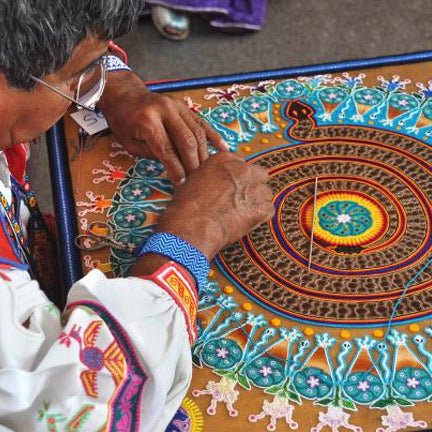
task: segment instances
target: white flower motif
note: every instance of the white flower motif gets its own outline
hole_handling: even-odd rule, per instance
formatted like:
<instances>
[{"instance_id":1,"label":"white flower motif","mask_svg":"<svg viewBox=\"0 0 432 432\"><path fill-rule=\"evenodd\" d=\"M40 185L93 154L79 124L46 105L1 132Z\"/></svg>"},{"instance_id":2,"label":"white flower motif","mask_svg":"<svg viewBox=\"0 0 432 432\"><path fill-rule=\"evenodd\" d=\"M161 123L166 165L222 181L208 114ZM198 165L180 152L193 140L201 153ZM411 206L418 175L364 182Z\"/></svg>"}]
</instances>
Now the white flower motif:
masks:
<instances>
[{"instance_id":1,"label":"white flower motif","mask_svg":"<svg viewBox=\"0 0 432 432\"><path fill-rule=\"evenodd\" d=\"M366 381L362 381L357 385L357 389L358 389L363 392L367 391L370 387L369 383Z\"/></svg>"},{"instance_id":2,"label":"white flower motif","mask_svg":"<svg viewBox=\"0 0 432 432\"><path fill-rule=\"evenodd\" d=\"M218 358L222 358L225 359L229 353L229 351L225 348L217 348L216 351L216 355Z\"/></svg>"},{"instance_id":3,"label":"white flower motif","mask_svg":"<svg viewBox=\"0 0 432 432\"><path fill-rule=\"evenodd\" d=\"M139 188L134 188L136 189L132 190L132 194L135 196L138 196L142 194L143 190Z\"/></svg>"},{"instance_id":4,"label":"white flower motif","mask_svg":"<svg viewBox=\"0 0 432 432\"><path fill-rule=\"evenodd\" d=\"M265 379L268 376L273 374L273 372L271 368L267 366L263 366L259 371L259 372Z\"/></svg>"},{"instance_id":5,"label":"white flower motif","mask_svg":"<svg viewBox=\"0 0 432 432\"><path fill-rule=\"evenodd\" d=\"M131 214L129 214L124 218L129 222L131 222L136 220L136 216Z\"/></svg>"},{"instance_id":6,"label":"white flower motif","mask_svg":"<svg viewBox=\"0 0 432 432\"><path fill-rule=\"evenodd\" d=\"M347 214L341 214L337 216L337 219L338 223L347 223L351 221L351 216Z\"/></svg>"},{"instance_id":7,"label":"white flower motif","mask_svg":"<svg viewBox=\"0 0 432 432\"><path fill-rule=\"evenodd\" d=\"M227 119L229 116L230 115L226 112L222 112L221 114L220 112L220 117L223 119Z\"/></svg>"},{"instance_id":8,"label":"white flower motif","mask_svg":"<svg viewBox=\"0 0 432 432\"><path fill-rule=\"evenodd\" d=\"M407 387L416 388L420 385L420 382L415 378L408 378L406 382Z\"/></svg>"},{"instance_id":9,"label":"white flower motif","mask_svg":"<svg viewBox=\"0 0 432 432\"><path fill-rule=\"evenodd\" d=\"M316 377L312 375L306 382L309 386L311 388L313 388L319 386L320 382L320 380Z\"/></svg>"}]
</instances>

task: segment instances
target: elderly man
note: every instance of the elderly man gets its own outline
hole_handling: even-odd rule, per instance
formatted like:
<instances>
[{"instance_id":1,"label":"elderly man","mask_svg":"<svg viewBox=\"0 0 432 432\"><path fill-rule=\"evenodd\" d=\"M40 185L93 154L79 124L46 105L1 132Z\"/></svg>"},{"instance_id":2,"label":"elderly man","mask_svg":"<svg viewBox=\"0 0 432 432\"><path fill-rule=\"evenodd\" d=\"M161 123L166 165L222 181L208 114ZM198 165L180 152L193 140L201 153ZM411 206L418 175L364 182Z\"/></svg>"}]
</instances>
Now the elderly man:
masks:
<instances>
[{"instance_id":1,"label":"elderly man","mask_svg":"<svg viewBox=\"0 0 432 432\"><path fill-rule=\"evenodd\" d=\"M106 55L110 40L128 31L140 7L141 0L0 0L0 288L0 431L163 431L178 407L188 387L192 373L190 348L195 336L195 314L199 287L206 281L209 260L224 246L236 240L257 225L269 219L273 212L266 171L247 165L239 158L227 152L219 136L177 101L148 92L140 79L125 67L115 67L110 71L110 64L122 65ZM64 115L71 103L85 107L98 103L118 140L132 153L162 159L177 190L155 233L137 251L138 258L132 277L110 279L95 269L71 288L65 313L62 317L33 278L31 253L26 242L30 216L23 172L25 157L23 144L38 136ZM222 151L208 158L207 140Z\"/></svg>"}]
</instances>

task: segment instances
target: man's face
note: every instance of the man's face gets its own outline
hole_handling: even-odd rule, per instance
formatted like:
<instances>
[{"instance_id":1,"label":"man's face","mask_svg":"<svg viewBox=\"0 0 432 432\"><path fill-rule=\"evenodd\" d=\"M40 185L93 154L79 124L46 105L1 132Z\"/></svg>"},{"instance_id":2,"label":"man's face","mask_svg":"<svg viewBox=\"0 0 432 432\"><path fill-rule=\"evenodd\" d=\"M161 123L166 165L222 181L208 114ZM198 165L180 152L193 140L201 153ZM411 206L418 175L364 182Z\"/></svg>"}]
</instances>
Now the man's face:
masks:
<instances>
[{"instance_id":1,"label":"man's face","mask_svg":"<svg viewBox=\"0 0 432 432\"><path fill-rule=\"evenodd\" d=\"M71 103L66 99L41 84L37 84L30 92L20 90L9 87L5 90L7 100L11 101L7 109L7 115L13 110L12 114L13 120L10 125L9 144L0 142L0 147L13 145L19 143L28 141L37 137L48 129L65 114ZM68 62L58 71L41 78L46 82L56 87L72 97L76 89L81 72L86 69L89 65L106 52L108 48L108 42L92 36L88 37L78 44Z\"/></svg>"}]
</instances>

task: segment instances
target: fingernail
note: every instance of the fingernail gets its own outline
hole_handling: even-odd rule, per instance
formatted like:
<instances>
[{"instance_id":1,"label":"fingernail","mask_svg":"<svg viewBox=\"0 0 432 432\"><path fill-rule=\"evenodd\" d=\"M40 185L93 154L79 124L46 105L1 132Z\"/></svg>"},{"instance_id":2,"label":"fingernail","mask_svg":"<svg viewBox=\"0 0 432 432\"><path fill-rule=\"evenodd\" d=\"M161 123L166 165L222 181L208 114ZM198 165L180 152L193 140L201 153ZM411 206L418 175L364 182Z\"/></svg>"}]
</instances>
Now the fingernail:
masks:
<instances>
[{"instance_id":1,"label":"fingernail","mask_svg":"<svg viewBox=\"0 0 432 432\"><path fill-rule=\"evenodd\" d=\"M178 183L179 186L183 185L186 181L186 177L185 179L184 177L180 179Z\"/></svg>"}]
</instances>

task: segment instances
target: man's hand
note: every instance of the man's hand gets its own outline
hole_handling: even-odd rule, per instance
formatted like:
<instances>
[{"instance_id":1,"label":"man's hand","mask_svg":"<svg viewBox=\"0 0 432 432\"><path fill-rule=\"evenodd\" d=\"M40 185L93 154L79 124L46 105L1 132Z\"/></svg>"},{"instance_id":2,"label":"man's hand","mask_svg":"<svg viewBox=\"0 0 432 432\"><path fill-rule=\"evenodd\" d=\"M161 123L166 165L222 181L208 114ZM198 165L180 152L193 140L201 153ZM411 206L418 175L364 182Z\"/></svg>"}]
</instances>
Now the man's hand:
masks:
<instances>
[{"instance_id":1,"label":"man's hand","mask_svg":"<svg viewBox=\"0 0 432 432\"><path fill-rule=\"evenodd\" d=\"M182 238L198 248L210 259L223 247L239 239L257 226L270 219L274 213L274 207L272 203L272 191L267 184L268 178L267 171L261 167L247 164L237 155L224 152L212 156L190 175L185 184L179 187L174 196L172 201L160 220L157 230L163 232L169 232Z\"/></svg>"},{"instance_id":2,"label":"man's hand","mask_svg":"<svg viewBox=\"0 0 432 432\"><path fill-rule=\"evenodd\" d=\"M207 141L220 150L227 150L228 146L218 133L213 130L208 123L194 114L183 102L165 95L149 92L144 83L136 74L128 71L117 71L109 74L105 90L99 103L99 107L103 113L117 141L124 146L126 150L135 155L159 159L165 166L168 176L175 184L179 184L195 169L208 158Z\"/></svg>"}]
</instances>

